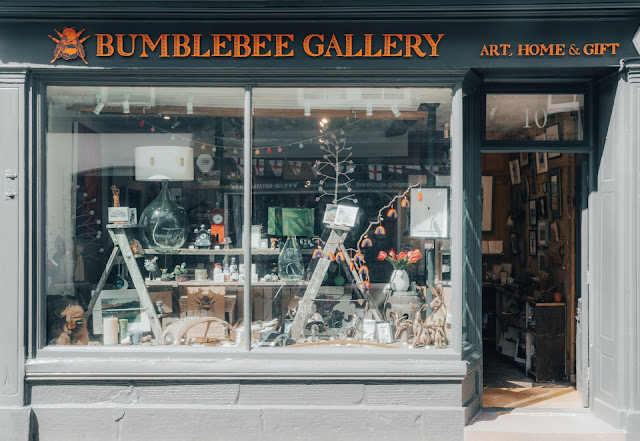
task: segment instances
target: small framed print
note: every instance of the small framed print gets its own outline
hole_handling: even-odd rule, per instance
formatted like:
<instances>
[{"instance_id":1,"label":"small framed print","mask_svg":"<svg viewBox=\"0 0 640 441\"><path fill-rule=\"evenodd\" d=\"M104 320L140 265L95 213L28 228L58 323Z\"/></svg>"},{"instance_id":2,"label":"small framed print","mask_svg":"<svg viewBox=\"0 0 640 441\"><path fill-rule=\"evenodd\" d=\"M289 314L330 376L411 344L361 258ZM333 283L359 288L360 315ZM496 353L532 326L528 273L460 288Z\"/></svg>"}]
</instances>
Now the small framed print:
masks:
<instances>
[{"instance_id":1,"label":"small framed print","mask_svg":"<svg viewBox=\"0 0 640 441\"><path fill-rule=\"evenodd\" d=\"M538 247L549 247L549 220L539 220L538 223L538 232L537 230L538 238Z\"/></svg>"},{"instance_id":2,"label":"small framed print","mask_svg":"<svg viewBox=\"0 0 640 441\"><path fill-rule=\"evenodd\" d=\"M529 201L529 225L533 226L537 225L537 206L536 199L533 199Z\"/></svg>"},{"instance_id":3,"label":"small framed print","mask_svg":"<svg viewBox=\"0 0 640 441\"><path fill-rule=\"evenodd\" d=\"M538 218L547 218L548 214L547 209L547 199L544 195L543 197L538 198L538 210L537 212Z\"/></svg>"},{"instance_id":4,"label":"small framed print","mask_svg":"<svg viewBox=\"0 0 640 441\"><path fill-rule=\"evenodd\" d=\"M525 166L529 164L529 154L527 153L520 153L519 156L520 164L521 166Z\"/></svg>"},{"instance_id":5,"label":"small framed print","mask_svg":"<svg viewBox=\"0 0 640 441\"><path fill-rule=\"evenodd\" d=\"M540 274L544 272L548 272L549 266L549 264L546 251L538 251L537 255L537 259L538 273Z\"/></svg>"},{"instance_id":6,"label":"small framed print","mask_svg":"<svg viewBox=\"0 0 640 441\"><path fill-rule=\"evenodd\" d=\"M537 234L536 230L530 230L529 233L529 255L532 256L536 256L537 254Z\"/></svg>"},{"instance_id":7,"label":"small framed print","mask_svg":"<svg viewBox=\"0 0 640 441\"><path fill-rule=\"evenodd\" d=\"M130 214L129 211L129 207L108 207L108 223L128 223Z\"/></svg>"},{"instance_id":8,"label":"small framed print","mask_svg":"<svg viewBox=\"0 0 640 441\"><path fill-rule=\"evenodd\" d=\"M517 234L515 233L511 233L510 236L511 246L511 250L513 255L517 255L518 253L518 243Z\"/></svg>"},{"instance_id":9,"label":"small framed print","mask_svg":"<svg viewBox=\"0 0 640 441\"><path fill-rule=\"evenodd\" d=\"M512 185L520 184L521 182L520 169L519 161L520 160L516 159L515 160L509 161L509 164L511 180Z\"/></svg>"},{"instance_id":10,"label":"small framed print","mask_svg":"<svg viewBox=\"0 0 640 441\"><path fill-rule=\"evenodd\" d=\"M548 162L547 153L543 153L537 152L536 155L536 166L537 174L539 174L544 173L548 171Z\"/></svg>"},{"instance_id":11,"label":"small framed print","mask_svg":"<svg viewBox=\"0 0 640 441\"><path fill-rule=\"evenodd\" d=\"M377 342L383 344L389 344L394 342L393 337L391 331L391 326L390 322L386 321L376 322L376 332Z\"/></svg>"},{"instance_id":12,"label":"small framed print","mask_svg":"<svg viewBox=\"0 0 640 441\"><path fill-rule=\"evenodd\" d=\"M552 222L550 225L550 230L551 236L557 244L558 243L560 242L559 237L559 231L557 222Z\"/></svg>"},{"instance_id":13,"label":"small framed print","mask_svg":"<svg viewBox=\"0 0 640 441\"><path fill-rule=\"evenodd\" d=\"M562 196L561 185L562 181L561 176L561 168L555 168L551 170L550 169L548 178L549 182L549 190L550 210L551 218L554 219L558 218L562 216Z\"/></svg>"},{"instance_id":14,"label":"small framed print","mask_svg":"<svg viewBox=\"0 0 640 441\"><path fill-rule=\"evenodd\" d=\"M555 124L545 129L546 139L548 141L559 141L560 139L559 128L559 124Z\"/></svg>"}]
</instances>

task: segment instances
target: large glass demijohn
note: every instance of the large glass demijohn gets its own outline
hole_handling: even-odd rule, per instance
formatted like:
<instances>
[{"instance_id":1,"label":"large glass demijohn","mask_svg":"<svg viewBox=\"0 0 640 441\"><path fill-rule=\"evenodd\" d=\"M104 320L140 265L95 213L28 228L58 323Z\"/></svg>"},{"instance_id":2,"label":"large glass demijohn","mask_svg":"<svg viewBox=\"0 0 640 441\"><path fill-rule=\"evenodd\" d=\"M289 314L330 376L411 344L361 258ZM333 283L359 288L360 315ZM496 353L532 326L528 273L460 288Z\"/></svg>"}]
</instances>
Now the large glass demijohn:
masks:
<instances>
[{"instance_id":1,"label":"large glass demijohn","mask_svg":"<svg viewBox=\"0 0 640 441\"><path fill-rule=\"evenodd\" d=\"M193 149L189 147L173 146L145 146L135 148L135 158L136 180L143 181L162 181L162 188L159 196L147 206L142 213L139 220L140 234L143 247L157 249L180 248L186 241L190 230L188 216L183 208L172 201L168 186L168 181L192 181L194 177Z\"/></svg>"}]
</instances>

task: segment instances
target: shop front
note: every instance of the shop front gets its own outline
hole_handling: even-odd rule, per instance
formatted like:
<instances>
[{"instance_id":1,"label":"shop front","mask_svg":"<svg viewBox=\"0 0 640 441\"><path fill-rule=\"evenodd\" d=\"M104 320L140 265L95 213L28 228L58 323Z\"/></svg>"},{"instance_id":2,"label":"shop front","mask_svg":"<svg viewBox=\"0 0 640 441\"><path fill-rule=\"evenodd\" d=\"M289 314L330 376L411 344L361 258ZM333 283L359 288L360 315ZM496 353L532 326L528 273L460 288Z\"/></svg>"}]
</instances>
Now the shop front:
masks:
<instances>
[{"instance_id":1,"label":"shop front","mask_svg":"<svg viewBox=\"0 0 640 441\"><path fill-rule=\"evenodd\" d=\"M464 427L482 408L486 348L515 361L536 381L566 382L579 393L582 407L633 436L638 434L639 383L632 370L637 356L637 246L638 189L636 51L632 40L640 22L594 6L579 19L557 10L545 21L535 12L464 18L459 5L449 12L385 15L383 6L346 11L341 18L270 8L243 14L232 9L159 9L145 22L142 12L126 7L84 13L70 6L71 16L47 11L9 9L0 29L0 110L5 191L1 213L6 234L2 278L5 283L0 398L0 439L36 439L464 439Z\"/></svg>"}]
</instances>

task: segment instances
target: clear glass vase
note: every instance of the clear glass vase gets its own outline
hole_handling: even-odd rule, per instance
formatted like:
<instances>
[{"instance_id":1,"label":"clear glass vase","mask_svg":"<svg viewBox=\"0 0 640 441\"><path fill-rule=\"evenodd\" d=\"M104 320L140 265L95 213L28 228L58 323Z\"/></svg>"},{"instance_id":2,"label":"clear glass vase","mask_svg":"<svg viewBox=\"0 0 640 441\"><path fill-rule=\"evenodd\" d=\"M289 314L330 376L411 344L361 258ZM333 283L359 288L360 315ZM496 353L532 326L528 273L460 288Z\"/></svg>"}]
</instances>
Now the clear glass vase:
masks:
<instances>
[{"instance_id":1,"label":"clear glass vase","mask_svg":"<svg viewBox=\"0 0 640 441\"><path fill-rule=\"evenodd\" d=\"M180 248L186 242L189 231L189 221L186 213L184 209L172 201L168 187L168 181L162 181L162 189L158 197L154 200L145 208L140 217L139 224L140 228L142 245L146 248L159 249L165 249Z\"/></svg>"},{"instance_id":2,"label":"clear glass vase","mask_svg":"<svg viewBox=\"0 0 640 441\"><path fill-rule=\"evenodd\" d=\"M297 240L293 237L288 237L283 248L282 247L278 261L278 275L281 280L292 281L301 281L304 276L304 267L302 258L302 254L298 245Z\"/></svg>"}]
</instances>

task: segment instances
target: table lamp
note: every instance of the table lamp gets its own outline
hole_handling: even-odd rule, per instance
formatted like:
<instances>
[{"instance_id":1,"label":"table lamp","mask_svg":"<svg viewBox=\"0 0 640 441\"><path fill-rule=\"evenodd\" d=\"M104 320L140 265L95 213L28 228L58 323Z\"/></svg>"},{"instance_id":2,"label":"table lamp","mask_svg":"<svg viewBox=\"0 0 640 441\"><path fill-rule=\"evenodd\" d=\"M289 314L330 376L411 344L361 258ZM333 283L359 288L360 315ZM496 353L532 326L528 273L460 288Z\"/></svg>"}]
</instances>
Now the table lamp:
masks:
<instances>
[{"instance_id":1,"label":"table lamp","mask_svg":"<svg viewBox=\"0 0 640 441\"><path fill-rule=\"evenodd\" d=\"M180 248L186 242L189 232L189 221L184 209L172 201L168 187L168 181L194 181L194 164L193 151L192 147L174 146L143 146L135 148L135 180L140 181L162 181L162 189L158 197L145 208L140 217L139 222L142 244L144 248L163 249Z\"/></svg>"}]
</instances>

